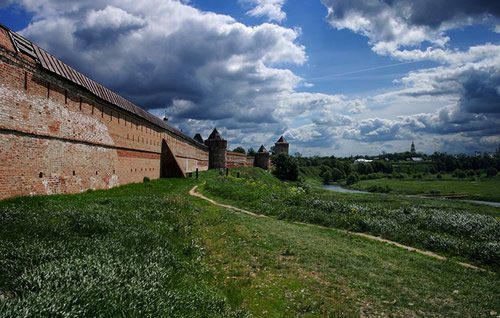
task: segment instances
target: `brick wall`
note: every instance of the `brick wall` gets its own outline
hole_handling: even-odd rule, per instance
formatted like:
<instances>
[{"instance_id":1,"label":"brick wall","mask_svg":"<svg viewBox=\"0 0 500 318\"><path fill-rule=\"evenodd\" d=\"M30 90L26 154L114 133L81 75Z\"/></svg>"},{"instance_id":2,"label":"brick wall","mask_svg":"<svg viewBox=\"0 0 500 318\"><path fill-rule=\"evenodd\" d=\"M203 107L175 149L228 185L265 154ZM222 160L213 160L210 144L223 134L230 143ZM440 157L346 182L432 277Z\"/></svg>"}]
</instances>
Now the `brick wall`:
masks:
<instances>
[{"instance_id":1,"label":"brick wall","mask_svg":"<svg viewBox=\"0 0 500 318\"><path fill-rule=\"evenodd\" d=\"M229 150L226 154L226 165L228 168L241 167L248 166L247 163L247 157L245 154L234 152L229 152Z\"/></svg>"},{"instance_id":2,"label":"brick wall","mask_svg":"<svg viewBox=\"0 0 500 318\"><path fill-rule=\"evenodd\" d=\"M0 26L0 159L3 163L0 167L0 199L14 196L36 194L71 193L79 192L88 189L103 189L134 182L141 182L145 176L154 179L160 177L160 162L163 139L167 143L183 173L208 169L208 148L185 137L157 126L136 115L125 111L101 99L67 80L49 72L36 65L35 61L24 54L15 52L7 32Z\"/></svg>"}]
</instances>

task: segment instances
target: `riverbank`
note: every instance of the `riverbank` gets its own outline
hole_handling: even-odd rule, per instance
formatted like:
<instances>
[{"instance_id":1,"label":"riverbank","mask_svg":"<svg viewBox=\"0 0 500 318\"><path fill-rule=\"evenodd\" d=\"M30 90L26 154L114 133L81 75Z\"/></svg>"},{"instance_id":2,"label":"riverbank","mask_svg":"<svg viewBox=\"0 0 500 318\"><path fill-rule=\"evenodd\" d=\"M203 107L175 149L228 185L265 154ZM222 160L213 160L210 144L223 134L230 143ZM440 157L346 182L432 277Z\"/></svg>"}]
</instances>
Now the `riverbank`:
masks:
<instances>
[{"instance_id":1,"label":"riverbank","mask_svg":"<svg viewBox=\"0 0 500 318\"><path fill-rule=\"evenodd\" d=\"M481 178L472 180L466 179L463 180L459 179L428 180L410 179L387 179L387 178L367 180L362 180L350 186L350 188L362 191L369 191L372 189L388 189L390 193L396 194L415 195L456 198L466 200L495 202L500 204L500 177L493 178Z\"/></svg>"}]
</instances>

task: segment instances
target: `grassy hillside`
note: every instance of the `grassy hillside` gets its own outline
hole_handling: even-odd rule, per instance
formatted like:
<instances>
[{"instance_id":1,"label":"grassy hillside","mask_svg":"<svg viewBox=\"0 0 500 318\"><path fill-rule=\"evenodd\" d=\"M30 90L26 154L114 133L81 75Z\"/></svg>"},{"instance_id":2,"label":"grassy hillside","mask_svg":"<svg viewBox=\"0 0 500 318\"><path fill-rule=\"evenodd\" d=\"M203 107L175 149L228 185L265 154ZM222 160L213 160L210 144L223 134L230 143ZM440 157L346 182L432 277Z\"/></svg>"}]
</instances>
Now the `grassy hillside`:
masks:
<instances>
[{"instance_id":1,"label":"grassy hillside","mask_svg":"<svg viewBox=\"0 0 500 318\"><path fill-rule=\"evenodd\" d=\"M22 198L0 202L0 317L219 317L241 317L237 309L231 309L222 294L212 286L201 281L206 271L202 263L203 251L200 237L193 235L194 219L201 211L185 197L191 183L187 180L169 180L127 186L112 190L65 196Z\"/></svg>"},{"instance_id":2,"label":"grassy hillside","mask_svg":"<svg viewBox=\"0 0 500 318\"><path fill-rule=\"evenodd\" d=\"M453 256L459 257L488 266L500 264L500 218L468 211L465 204L445 202L439 200L417 199L402 200L398 197L366 195L355 196L347 195L342 197L325 191L316 190L304 185L290 185L277 181L273 183L265 182L244 170L240 173L243 178L213 178L203 188L208 194L242 207L246 207L252 211L282 219L311 223L377 235L406 244ZM489 208L494 210L498 217L498 208ZM480 208L480 212L488 208Z\"/></svg>"},{"instance_id":3,"label":"grassy hillside","mask_svg":"<svg viewBox=\"0 0 500 318\"><path fill-rule=\"evenodd\" d=\"M332 230L294 224L275 218L257 218L215 207L200 199L187 196L188 190L196 184L207 183L206 193L211 185L223 185L233 201L248 209L265 210L262 200L271 196L286 200L283 205L295 206L290 197L280 197L287 192L300 194L302 189L293 184L283 184L269 174L257 169L243 169L240 178L219 178L213 172L202 174L201 180L185 179L169 179L76 195L22 198L0 202L0 317L117 317L357 317L361 316L490 317L492 312L500 312L500 281L498 273L482 272L462 267L453 262L438 260L388 245ZM319 198L331 198L330 194L321 192ZM388 206L396 205L396 201L387 201Z\"/></svg>"}]
</instances>

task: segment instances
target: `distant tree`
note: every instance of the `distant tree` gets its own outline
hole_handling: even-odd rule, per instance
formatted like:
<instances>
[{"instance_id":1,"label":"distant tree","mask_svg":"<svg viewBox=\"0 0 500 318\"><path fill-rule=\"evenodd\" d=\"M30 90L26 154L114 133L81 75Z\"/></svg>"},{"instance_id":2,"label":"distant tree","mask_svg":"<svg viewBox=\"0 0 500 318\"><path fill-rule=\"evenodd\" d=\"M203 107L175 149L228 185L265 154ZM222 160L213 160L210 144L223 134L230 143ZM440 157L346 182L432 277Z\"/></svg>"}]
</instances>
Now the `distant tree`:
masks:
<instances>
[{"instance_id":1,"label":"distant tree","mask_svg":"<svg viewBox=\"0 0 500 318\"><path fill-rule=\"evenodd\" d=\"M233 152L239 153L246 154L246 152L244 148L240 146L235 148L234 147Z\"/></svg>"},{"instance_id":2,"label":"distant tree","mask_svg":"<svg viewBox=\"0 0 500 318\"><path fill-rule=\"evenodd\" d=\"M360 163L356 165L356 170L359 174L363 175L366 175L374 172L374 171L371 164L369 163Z\"/></svg>"},{"instance_id":3,"label":"distant tree","mask_svg":"<svg viewBox=\"0 0 500 318\"><path fill-rule=\"evenodd\" d=\"M320 168L320 173L319 175L322 179L324 184L328 184L331 180L332 182L332 170L329 166L325 165L321 165Z\"/></svg>"},{"instance_id":4,"label":"distant tree","mask_svg":"<svg viewBox=\"0 0 500 318\"><path fill-rule=\"evenodd\" d=\"M466 177L466 173L462 170L460 169L456 169L454 172L453 176L457 178L464 178Z\"/></svg>"},{"instance_id":5,"label":"distant tree","mask_svg":"<svg viewBox=\"0 0 500 318\"><path fill-rule=\"evenodd\" d=\"M329 184L332 179L332 172L329 170L328 170L324 172L320 175L322 179L324 184Z\"/></svg>"},{"instance_id":6,"label":"distant tree","mask_svg":"<svg viewBox=\"0 0 500 318\"><path fill-rule=\"evenodd\" d=\"M333 168L331 173L332 177L331 179L335 182L336 182L345 178L345 176L344 172L337 168Z\"/></svg>"},{"instance_id":7,"label":"distant tree","mask_svg":"<svg viewBox=\"0 0 500 318\"><path fill-rule=\"evenodd\" d=\"M498 173L497 169L493 167L490 167L486 169L486 175L489 177L493 177L497 175Z\"/></svg>"},{"instance_id":8,"label":"distant tree","mask_svg":"<svg viewBox=\"0 0 500 318\"><path fill-rule=\"evenodd\" d=\"M284 153L280 153L272 156L272 162L275 168L273 173L274 173L276 177L282 180L287 180L294 181L298 180L298 176L299 172L298 169L298 165L296 159Z\"/></svg>"},{"instance_id":9,"label":"distant tree","mask_svg":"<svg viewBox=\"0 0 500 318\"><path fill-rule=\"evenodd\" d=\"M474 177L475 175L475 171L471 169L469 169L466 173L468 177Z\"/></svg>"},{"instance_id":10,"label":"distant tree","mask_svg":"<svg viewBox=\"0 0 500 318\"><path fill-rule=\"evenodd\" d=\"M247 155L251 156L255 156L256 154L256 150L255 152L254 147L253 149L252 147L247 150Z\"/></svg>"},{"instance_id":11,"label":"distant tree","mask_svg":"<svg viewBox=\"0 0 500 318\"><path fill-rule=\"evenodd\" d=\"M357 173L354 172L352 173L347 177L346 182L347 185L351 185L355 183L359 180L359 177Z\"/></svg>"}]
</instances>

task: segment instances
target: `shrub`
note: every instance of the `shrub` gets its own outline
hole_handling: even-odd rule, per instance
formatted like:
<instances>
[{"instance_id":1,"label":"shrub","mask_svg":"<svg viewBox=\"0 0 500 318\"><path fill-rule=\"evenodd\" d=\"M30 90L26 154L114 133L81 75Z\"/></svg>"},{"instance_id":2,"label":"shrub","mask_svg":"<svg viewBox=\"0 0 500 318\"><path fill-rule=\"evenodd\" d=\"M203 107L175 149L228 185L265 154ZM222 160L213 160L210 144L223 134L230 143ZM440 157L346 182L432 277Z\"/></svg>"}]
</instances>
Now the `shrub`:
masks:
<instances>
[{"instance_id":1,"label":"shrub","mask_svg":"<svg viewBox=\"0 0 500 318\"><path fill-rule=\"evenodd\" d=\"M150 178L146 176L143 178L143 182L145 183L150 182Z\"/></svg>"},{"instance_id":2,"label":"shrub","mask_svg":"<svg viewBox=\"0 0 500 318\"><path fill-rule=\"evenodd\" d=\"M371 164L367 163L360 163L356 165L356 169L358 173L362 175L366 175L374 172L373 168L372 168Z\"/></svg>"},{"instance_id":3,"label":"shrub","mask_svg":"<svg viewBox=\"0 0 500 318\"><path fill-rule=\"evenodd\" d=\"M461 179L466 177L466 176L465 172L459 169L456 169L453 175L453 176L457 178L461 178Z\"/></svg>"},{"instance_id":4,"label":"shrub","mask_svg":"<svg viewBox=\"0 0 500 318\"><path fill-rule=\"evenodd\" d=\"M439 180L441 180L443 178L441 174L437 174L436 178Z\"/></svg>"},{"instance_id":5,"label":"shrub","mask_svg":"<svg viewBox=\"0 0 500 318\"><path fill-rule=\"evenodd\" d=\"M331 171L327 170L323 172L320 175L322 179L324 184L328 184L332 179L332 175Z\"/></svg>"},{"instance_id":6,"label":"shrub","mask_svg":"<svg viewBox=\"0 0 500 318\"><path fill-rule=\"evenodd\" d=\"M347 177L346 182L346 184L349 185L356 183L359 179L359 177L357 173L352 173Z\"/></svg>"},{"instance_id":7,"label":"shrub","mask_svg":"<svg viewBox=\"0 0 500 318\"><path fill-rule=\"evenodd\" d=\"M278 179L283 180L287 180L294 181L298 180L299 171L298 166L296 159L284 153L280 153L272 157L272 162L275 168L273 172Z\"/></svg>"},{"instance_id":8,"label":"shrub","mask_svg":"<svg viewBox=\"0 0 500 318\"><path fill-rule=\"evenodd\" d=\"M486 169L486 174L488 177L492 177L496 176L498 172L496 168L492 167L490 167Z\"/></svg>"},{"instance_id":9,"label":"shrub","mask_svg":"<svg viewBox=\"0 0 500 318\"><path fill-rule=\"evenodd\" d=\"M337 168L333 168L332 171L332 180L336 182L345 178L345 176L344 172Z\"/></svg>"}]
</instances>

